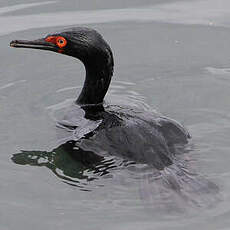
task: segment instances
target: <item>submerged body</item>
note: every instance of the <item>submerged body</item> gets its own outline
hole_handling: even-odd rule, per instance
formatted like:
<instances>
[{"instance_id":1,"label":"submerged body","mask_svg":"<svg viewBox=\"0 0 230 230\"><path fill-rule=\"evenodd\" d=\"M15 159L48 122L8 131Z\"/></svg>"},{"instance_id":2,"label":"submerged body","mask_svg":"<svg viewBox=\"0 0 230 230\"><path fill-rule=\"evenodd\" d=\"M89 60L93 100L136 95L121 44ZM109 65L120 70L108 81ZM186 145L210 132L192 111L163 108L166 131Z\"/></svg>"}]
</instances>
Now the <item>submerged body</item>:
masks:
<instances>
[{"instance_id":1,"label":"submerged body","mask_svg":"<svg viewBox=\"0 0 230 230\"><path fill-rule=\"evenodd\" d=\"M157 114L132 108L127 108L116 106L105 106L103 102L113 74L113 57L111 49L99 33L91 29L78 27L64 32L49 35L44 38L32 41L12 41L10 46L21 48L30 48L48 50L75 57L82 61L86 69L86 76L83 88L73 108L59 124L60 127L73 130L73 134L67 141L73 140L73 152L77 159L82 158L92 157L92 159L98 159L107 155L112 155L140 163L145 163L153 166L158 169L162 169L167 166L173 163L173 156L177 153L176 148L177 145L184 146L188 141L189 135L185 128L175 121Z\"/></svg>"},{"instance_id":2,"label":"submerged body","mask_svg":"<svg viewBox=\"0 0 230 230\"><path fill-rule=\"evenodd\" d=\"M64 119L58 123L59 127L66 128L73 131L71 135L67 138L70 140L74 140L77 151L81 152L90 152L103 157L110 155L137 162L151 165L158 169L162 169L166 166L172 165L174 156L177 152L177 146L183 146L188 143L189 134L184 127L175 121L156 113L149 111L138 111L136 108L107 105L95 112L98 108L83 108L76 105L73 105L71 110L67 113Z\"/></svg>"}]
</instances>

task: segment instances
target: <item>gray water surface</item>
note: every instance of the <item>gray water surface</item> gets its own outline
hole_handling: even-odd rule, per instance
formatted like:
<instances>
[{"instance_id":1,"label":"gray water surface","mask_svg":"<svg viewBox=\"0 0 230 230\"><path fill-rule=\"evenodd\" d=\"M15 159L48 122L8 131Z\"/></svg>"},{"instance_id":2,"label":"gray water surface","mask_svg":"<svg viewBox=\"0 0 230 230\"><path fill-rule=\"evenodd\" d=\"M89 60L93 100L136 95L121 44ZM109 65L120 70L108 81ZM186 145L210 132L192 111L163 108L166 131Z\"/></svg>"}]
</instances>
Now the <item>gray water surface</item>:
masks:
<instances>
[{"instance_id":1,"label":"gray water surface","mask_svg":"<svg viewBox=\"0 0 230 230\"><path fill-rule=\"evenodd\" d=\"M218 0L176 1L172 0L116 1L97 0L93 2L87 1L14 1L0 2L0 35L1 39L0 86L0 181L0 223L1 229L11 230L16 229L66 229L97 230L106 229L123 230L208 229L229 229L230 221L230 146L229 142L230 130L230 54L229 50L230 24L230 4L228 0ZM115 59L115 71L111 86L106 97L106 102L112 104L126 104L136 106L140 108L156 110L184 124L192 134L192 140L182 158L186 161L194 183L183 182L181 192L163 184L162 173L175 180L175 168L171 167L160 173L156 172L144 165L123 165L111 158L107 158L108 173L101 173L105 170L100 168L97 173L90 169L83 169L61 152L51 155L52 149L58 146L58 131L56 121L61 118L79 93L84 80L84 67L77 59L48 52L35 50L11 49L8 42L15 39L35 39L54 31L59 31L63 28L80 25L88 26L98 30L112 47ZM18 156L16 164L10 159L14 155Z\"/></svg>"}]
</instances>

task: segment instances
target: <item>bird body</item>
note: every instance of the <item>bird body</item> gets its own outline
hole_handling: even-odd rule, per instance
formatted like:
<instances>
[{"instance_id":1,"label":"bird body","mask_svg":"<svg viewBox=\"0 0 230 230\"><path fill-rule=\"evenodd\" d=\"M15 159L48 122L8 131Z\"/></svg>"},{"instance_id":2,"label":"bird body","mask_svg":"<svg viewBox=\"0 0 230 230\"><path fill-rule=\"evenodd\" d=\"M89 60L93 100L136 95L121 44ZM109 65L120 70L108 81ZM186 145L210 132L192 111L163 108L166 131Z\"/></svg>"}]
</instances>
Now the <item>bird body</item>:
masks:
<instances>
[{"instance_id":1,"label":"bird body","mask_svg":"<svg viewBox=\"0 0 230 230\"><path fill-rule=\"evenodd\" d=\"M137 162L151 165L158 169L162 169L167 166L173 163L176 145L182 146L188 143L189 134L184 127L177 122L152 111L143 111L136 108L113 105L107 105L103 107L103 110L95 112L95 108L83 108L73 104L72 110L67 113L66 114L63 120L58 123L58 126L73 131L67 140L75 140L75 147L79 148L80 151L95 153L103 157L110 155Z\"/></svg>"},{"instance_id":2,"label":"bird body","mask_svg":"<svg viewBox=\"0 0 230 230\"><path fill-rule=\"evenodd\" d=\"M13 47L24 48L30 48L48 50L74 57L82 61L86 70L86 75L83 88L78 98L70 111L66 115L62 121L58 123L58 126L73 131L68 141L74 140L74 154L83 157L88 153L92 153L102 157L109 155L121 157L128 160L151 165L158 169L162 169L167 166L173 163L173 159L176 152L176 145L185 145L190 137L186 129L177 122L152 111L144 111L140 109L115 105L104 105L104 97L108 89L113 73L113 67L114 65L112 51L107 43L97 31L87 28L78 27L70 30L52 34L40 39L32 41L12 41L10 45Z\"/></svg>"}]
</instances>

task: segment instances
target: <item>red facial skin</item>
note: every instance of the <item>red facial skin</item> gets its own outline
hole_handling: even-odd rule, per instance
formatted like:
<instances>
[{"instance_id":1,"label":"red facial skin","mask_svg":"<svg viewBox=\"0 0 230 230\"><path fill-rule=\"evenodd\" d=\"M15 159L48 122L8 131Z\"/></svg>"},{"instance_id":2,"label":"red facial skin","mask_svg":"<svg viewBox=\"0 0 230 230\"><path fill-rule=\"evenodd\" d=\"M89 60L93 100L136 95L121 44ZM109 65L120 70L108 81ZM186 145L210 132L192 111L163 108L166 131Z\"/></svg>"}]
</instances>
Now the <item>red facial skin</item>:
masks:
<instances>
[{"instance_id":1,"label":"red facial skin","mask_svg":"<svg viewBox=\"0 0 230 230\"><path fill-rule=\"evenodd\" d=\"M45 41L52 43L56 45L61 49L64 48L67 44L67 42L65 38L60 36L50 36L46 38Z\"/></svg>"}]
</instances>

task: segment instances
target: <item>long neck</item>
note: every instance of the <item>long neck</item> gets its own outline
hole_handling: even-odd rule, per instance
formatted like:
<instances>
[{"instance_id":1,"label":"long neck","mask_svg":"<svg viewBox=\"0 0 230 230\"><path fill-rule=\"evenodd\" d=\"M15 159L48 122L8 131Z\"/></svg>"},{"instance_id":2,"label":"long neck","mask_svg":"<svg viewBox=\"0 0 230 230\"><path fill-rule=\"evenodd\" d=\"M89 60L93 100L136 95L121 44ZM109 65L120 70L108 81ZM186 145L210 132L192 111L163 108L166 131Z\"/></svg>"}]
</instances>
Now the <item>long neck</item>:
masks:
<instances>
[{"instance_id":1,"label":"long neck","mask_svg":"<svg viewBox=\"0 0 230 230\"><path fill-rule=\"evenodd\" d=\"M103 103L103 100L108 89L111 79L113 72L107 68L103 69L99 71L98 70L94 68L90 68L87 66L85 66L86 70L86 76L83 88L77 100L76 101L77 104L82 105L86 105L99 104Z\"/></svg>"}]
</instances>

